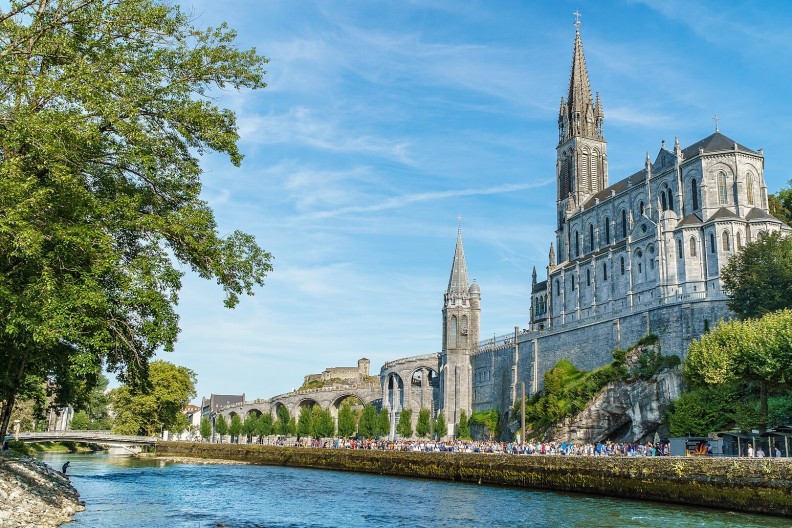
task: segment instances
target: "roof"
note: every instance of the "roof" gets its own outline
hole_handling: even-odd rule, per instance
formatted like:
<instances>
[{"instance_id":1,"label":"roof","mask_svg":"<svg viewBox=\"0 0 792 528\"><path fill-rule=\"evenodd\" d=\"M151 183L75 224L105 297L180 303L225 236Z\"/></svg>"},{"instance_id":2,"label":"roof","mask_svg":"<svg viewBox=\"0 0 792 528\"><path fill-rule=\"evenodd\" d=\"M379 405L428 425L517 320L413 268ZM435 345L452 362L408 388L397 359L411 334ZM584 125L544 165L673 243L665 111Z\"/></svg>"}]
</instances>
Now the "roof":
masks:
<instances>
[{"instance_id":1,"label":"roof","mask_svg":"<svg viewBox=\"0 0 792 528\"><path fill-rule=\"evenodd\" d=\"M734 150L736 145L738 151L747 152L757 154L757 152L737 143L731 139L717 131L715 133L689 146L682 150L683 159L689 159L699 155L700 148L706 153L712 152Z\"/></svg>"},{"instance_id":2,"label":"roof","mask_svg":"<svg viewBox=\"0 0 792 528\"><path fill-rule=\"evenodd\" d=\"M532 292L535 292L542 291L547 289L547 280L539 282L533 287Z\"/></svg>"},{"instance_id":3,"label":"roof","mask_svg":"<svg viewBox=\"0 0 792 528\"><path fill-rule=\"evenodd\" d=\"M677 224L677 228L681 227L694 226L698 226L702 224L702 221L700 217L694 213L693 213L686 216Z\"/></svg>"},{"instance_id":4,"label":"roof","mask_svg":"<svg viewBox=\"0 0 792 528\"><path fill-rule=\"evenodd\" d=\"M463 295L468 293L469 285L461 233L461 229L459 229L456 244L448 286L447 293L452 294Z\"/></svg>"},{"instance_id":5,"label":"roof","mask_svg":"<svg viewBox=\"0 0 792 528\"><path fill-rule=\"evenodd\" d=\"M709 222L715 220L727 220L740 219L740 217L733 212L728 209L724 207L721 207L710 217L706 220Z\"/></svg>"},{"instance_id":6,"label":"roof","mask_svg":"<svg viewBox=\"0 0 792 528\"><path fill-rule=\"evenodd\" d=\"M746 216L746 220L750 221L753 220L769 220L777 222L782 222L772 215L765 211L759 208L752 208Z\"/></svg>"}]
</instances>

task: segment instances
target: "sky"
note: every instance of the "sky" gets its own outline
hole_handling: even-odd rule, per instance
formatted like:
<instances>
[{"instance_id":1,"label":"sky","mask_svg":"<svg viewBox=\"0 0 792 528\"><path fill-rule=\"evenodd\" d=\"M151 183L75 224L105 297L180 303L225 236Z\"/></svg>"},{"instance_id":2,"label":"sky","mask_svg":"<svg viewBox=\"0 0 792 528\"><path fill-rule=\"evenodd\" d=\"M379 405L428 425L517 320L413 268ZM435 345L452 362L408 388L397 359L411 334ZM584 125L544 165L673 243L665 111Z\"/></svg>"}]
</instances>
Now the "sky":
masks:
<instances>
[{"instance_id":1,"label":"sky","mask_svg":"<svg viewBox=\"0 0 792 528\"><path fill-rule=\"evenodd\" d=\"M543 280L554 233L557 121L560 99L567 93L575 32L573 11L580 11L580 28L592 90L601 94L611 184L642 169L647 151L654 159L664 139L671 146L677 136L683 148L713 133L716 113L721 133L752 149L764 148L766 184L775 193L792 178L786 162L792 130L792 29L792 16L786 2L666 0L489 1L432 0L404 1L180 0L199 28L226 22L237 31L239 47L254 47L268 59L265 90L217 93L217 103L237 113L243 162L238 169L221 155L205 155L203 197L214 209L222 235L238 229L252 234L274 259L265 285L231 311L223 307L221 287L190 274L187 268L179 305L181 333L175 351L157 357L191 368L197 375L197 401L211 394L245 394L246 399L266 398L298 388L304 375L369 358L375 375L386 360L440 351L443 296L448 284L457 231L461 227L469 276L481 285L481 338L528 327L532 267Z\"/></svg>"}]
</instances>

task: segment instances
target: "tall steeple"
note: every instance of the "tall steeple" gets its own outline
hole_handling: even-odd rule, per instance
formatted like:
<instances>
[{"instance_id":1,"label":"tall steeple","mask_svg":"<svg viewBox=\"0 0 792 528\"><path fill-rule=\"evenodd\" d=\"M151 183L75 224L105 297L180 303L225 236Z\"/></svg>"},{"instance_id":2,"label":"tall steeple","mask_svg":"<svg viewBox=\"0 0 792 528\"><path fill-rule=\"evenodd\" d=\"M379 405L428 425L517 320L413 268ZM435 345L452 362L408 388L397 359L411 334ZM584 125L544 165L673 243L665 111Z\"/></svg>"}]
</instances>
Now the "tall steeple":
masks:
<instances>
[{"instance_id":1,"label":"tall steeple","mask_svg":"<svg viewBox=\"0 0 792 528\"><path fill-rule=\"evenodd\" d=\"M562 100L559 121L569 123L565 128L565 133L560 139L561 143L574 136L601 139L602 135L601 125L604 115L598 93L596 105L593 100L580 31L580 23L577 19L574 47L568 92L566 102Z\"/></svg>"},{"instance_id":2,"label":"tall steeple","mask_svg":"<svg viewBox=\"0 0 792 528\"><path fill-rule=\"evenodd\" d=\"M447 291L446 293L447 297L460 297L468 295L469 286L468 277L460 227L458 231L455 250Z\"/></svg>"}]
</instances>

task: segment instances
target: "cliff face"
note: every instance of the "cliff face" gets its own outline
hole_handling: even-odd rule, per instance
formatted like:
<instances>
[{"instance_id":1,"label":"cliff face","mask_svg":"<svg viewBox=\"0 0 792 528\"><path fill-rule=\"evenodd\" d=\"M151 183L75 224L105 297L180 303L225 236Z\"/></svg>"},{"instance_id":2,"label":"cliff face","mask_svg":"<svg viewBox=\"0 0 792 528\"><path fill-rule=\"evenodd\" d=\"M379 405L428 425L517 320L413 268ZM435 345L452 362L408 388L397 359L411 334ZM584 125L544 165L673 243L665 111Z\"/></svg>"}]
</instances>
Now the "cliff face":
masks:
<instances>
[{"instance_id":1,"label":"cliff face","mask_svg":"<svg viewBox=\"0 0 792 528\"><path fill-rule=\"evenodd\" d=\"M662 428L661 412L667 404L681 395L682 381L680 371L677 367L664 370L648 380L621 381L608 385L581 413L555 426L550 434L554 440L561 442L594 443L607 439L619 442L640 442L653 441L656 431L662 436L667 436Z\"/></svg>"}]
</instances>

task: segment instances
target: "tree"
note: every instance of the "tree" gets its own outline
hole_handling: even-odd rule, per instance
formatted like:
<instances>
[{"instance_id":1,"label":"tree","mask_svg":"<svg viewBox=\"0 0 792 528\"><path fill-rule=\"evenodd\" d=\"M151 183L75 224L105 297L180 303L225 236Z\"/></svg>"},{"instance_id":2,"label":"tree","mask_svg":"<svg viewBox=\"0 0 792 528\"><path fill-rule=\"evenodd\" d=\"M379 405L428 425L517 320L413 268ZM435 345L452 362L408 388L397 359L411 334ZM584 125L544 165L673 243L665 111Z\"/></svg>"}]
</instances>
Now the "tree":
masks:
<instances>
[{"instance_id":1,"label":"tree","mask_svg":"<svg viewBox=\"0 0 792 528\"><path fill-rule=\"evenodd\" d=\"M780 233L771 233L760 237L746 246L731 257L721 272L725 290L729 297L728 306L741 319L760 317L770 312L786 308L792 308L792 237L782 237Z\"/></svg>"},{"instance_id":2,"label":"tree","mask_svg":"<svg viewBox=\"0 0 792 528\"><path fill-rule=\"evenodd\" d=\"M413 431L411 421L412 409L405 409L401 411L397 425L396 431L399 436L403 438L409 438L413 436Z\"/></svg>"},{"instance_id":3,"label":"tree","mask_svg":"<svg viewBox=\"0 0 792 528\"><path fill-rule=\"evenodd\" d=\"M765 429L768 421L768 399L772 391L784 388L792 377L792 310L787 309L767 314L760 319L737 320L720 323L715 329L692 342L682 371L690 386L697 387L742 381L759 385L759 429Z\"/></svg>"},{"instance_id":4,"label":"tree","mask_svg":"<svg viewBox=\"0 0 792 528\"><path fill-rule=\"evenodd\" d=\"M0 76L2 126L0 132L0 325L0 436L4 436L17 395L25 391L27 382L51 381L56 387L59 406L84 400L105 367L128 386L146 388L150 360L158 350L172 351L179 331L176 308L184 267L204 278L216 280L225 292L225 306L234 308L241 294L251 294L271 269L270 257L250 235L237 231L221 237L212 210L202 198L199 156L211 150L226 155L235 167L241 163L235 114L217 106L214 88L262 89L265 59L252 50L239 50L234 43L235 33L225 25L200 31L176 3L153 0L13 0L0 10L2 42Z\"/></svg>"},{"instance_id":5,"label":"tree","mask_svg":"<svg viewBox=\"0 0 792 528\"><path fill-rule=\"evenodd\" d=\"M223 415L218 415L216 419L215 425L215 429L220 438L220 443L223 443L223 438L228 432L229 427L227 421Z\"/></svg>"},{"instance_id":6,"label":"tree","mask_svg":"<svg viewBox=\"0 0 792 528\"><path fill-rule=\"evenodd\" d=\"M419 412L418 420L416 426L416 435L421 438L425 438L429 433L431 429L430 420L430 414L428 409L421 408Z\"/></svg>"},{"instance_id":7,"label":"tree","mask_svg":"<svg viewBox=\"0 0 792 528\"><path fill-rule=\"evenodd\" d=\"M338 435L343 438L351 437L355 433L356 427L355 418L350 404L344 403L339 410L338 421Z\"/></svg>"},{"instance_id":8,"label":"tree","mask_svg":"<svg viewBox=\"0 0 792 528\"><path fill-rule=\"evenodd\" d=\"M768 195L768 204L770 214L789 225L792 225L792 188L785 189L781 189L777 195L771 194ZM792 186L792 181L790 181L788 185Z\"/></svg>"},{"instance_id":9,"label":"tree","mask_svg":"<svg viewBox=\"0 0 792 528\"><path fill-rule=\"evenodd\" d=\"M96 386L90 392L87 399L76 408L80 409L75 414L75 419L79 415L83 414L87 421L83 424L79 420L76 426L73 418L71 424L71 429L108 430L112 427L112 419L110 415L109 408L111 403L107 388L110 381L101 373L97 378ZM78 425L85 425L85 427L76 427Z\"/></svg>"},{"instance_id":10,"label":"tree","mask_svg":"<svg viewBox=\"0 0 792 528\"><path fill-rule=\"evenodd\" d=\"M275 430L273 426L273 419L271 413L263 414L256 419L256 426L255 433L259 438L260 443L262 437L269 436L273 434Z\"/></svg>"},{"instance_id":11,"label":"tree","mask_svg":"<svg viewBox=\"0 0 792 528\"><path fill-rule=\"evenodd\" d=\"M329 410L319 408L313 424L313 432L316 437L321 438L326 438L333 437L335 433L335 424L332 416ZM314 407L318 409L318 406Z\"/></svg>"},{"instance_id":12,"label":"tree","mask_svg":"<svg viewBox=\"0 0 792 528\"><path fill-rule=\"evenodd\" d=\"M111 391L112 406L115 412L115 419L112 430L121 434L137 434L152 435L163 430L180 432L188 427L187 419L182 410L196 394L195 389L195 375L190 369L161 360L150 363L149 386L146 391L129 385L123 385Z\"/></svg>"},{"instance_id":13,"label":"tree","mask_svg":"<svg viewBox=\"0 0 792 528\"><path fill-rule=\"evenodd\" d=\"M277 420L275 430L276 434L288 436L291 434L290 421L291 421L290 414L287 408L283 405L278 405L276 409Z\"/></svg>"},{"instance_id":14,"label":"tree","mask_svg":"<svg viewBox=\"0 0 792 528\"><path fill-rule=\"evenodd\" d=\"M381 437L385 437L390 435L390 427L391 427L389 415L387 410L383 408L380 411L377 422L377 436Z\"/></svg>"},{"instance_id":15,"label":"tree","mask_svg":"<svg viewBox=\"0 0 792 528\"><path fill-rule=\"evenodd\" d=\"M298 436L312 436L312 414L311 407L304 405L300 409L299 417L297 421L297 432L296 430Z\"/></svg>"},{"instance_id":16,"label":"tree","mask_svg":"<svg viewBox=\"0 0 792 528\"><path fill-rule=\"evenodd\" d=\"M231 418L231 420L228 431L231 436L231 443L238 443L240 435L242 431L242 421L239 415L235 414Z\"/></svg>"},{"instance_id":17,"label":"tree","mask_svg":"<svg viewBox=\"0 0 792 528\"><path fill-rule=\"evenodd\" d=\"M371 439L376 437L379 429L378 421L378 413L372 404L366 404L363 409L363 411L358 424L358 433L366 439Z\"/></svg>"},{"instance_id":18,"label":"tree","mask_svg":"<svg viewBox=\"0 0 792 528\"><path fill-rule=\"evenodd\" d=\"M242 424L242 434L246 437L246 441L250 443L252 439L252 436L256 434L257 417L254 412L249 412Z\"/></svg>"},{"instance_id":19,"label":"tree","mask_svg":"<svg viewBox=\"0 0 792 528\"><path fill-rule=\"evenodd\" d=\"M456 437L459 439L471 439L469 422L467 416L466 412L463 408L460 413L460 417L459 422L456 427Z\"/></svg>"},{"instance_id":20,"label":"tree","mask_svg":"<svg viewBox=\"0 0 792 528\"><path fill-rule=\"evenodd\" d=\"M469 423L484 426L489 436L489 440L492 441L495 436L499 434L498 428L499 424L499 419L500 417L498 411L494 409L492 409L485 411L478 411L473 413Z\"/></svg>"},{"instance_id":21,"label":"tree","mask_svg":"<svg viewBox=\"0 0 792 528\"><path fill-rule=\"evenodd\" d=\"M199 434L204 440L208 440L212 434L212 430L211 423L208 417L203 417L200 422Z\"/></svg>"},{"instance_id":22,"label":"tree","mask_svg":"<svg viewBox=\"0 0 792 528\"><path fill-rule=\"evenodd\" d=\"M439 412L434 424L434 431L437 436L441 439L447 435L448 431L443 411L439 411Z\"/></svg>"}]
</instances>

